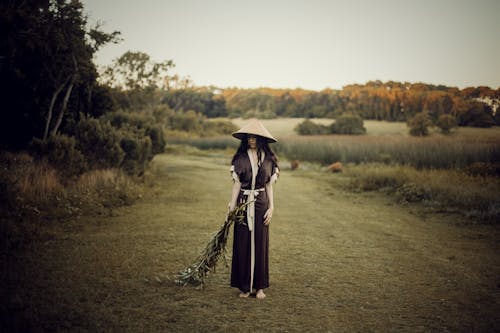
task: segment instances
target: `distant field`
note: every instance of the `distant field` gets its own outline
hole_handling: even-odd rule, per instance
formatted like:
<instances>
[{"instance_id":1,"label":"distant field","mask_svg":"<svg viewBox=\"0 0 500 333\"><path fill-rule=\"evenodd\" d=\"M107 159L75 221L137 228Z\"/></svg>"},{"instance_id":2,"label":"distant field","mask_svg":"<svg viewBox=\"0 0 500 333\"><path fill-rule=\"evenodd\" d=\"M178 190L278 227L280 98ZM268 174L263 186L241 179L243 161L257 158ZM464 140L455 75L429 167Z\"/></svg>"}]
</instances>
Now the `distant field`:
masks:
<instances>
[{"instance_id":1,"label":"distant field","mask_svg":"<svg viewBox=\"0 0 500 333\"><path fill-rule=\"evenodd\" d=\"M418 168L437 169L463 169L478 163L487 163L489 168L496 168L500 161L500 127L488 128L457 128L449 135L444 135L435 130L427 137L416 137L410 136L405 123L394 123L382 121L365 121L367 135L341 135L301 136L294 132L294 127L304 119L282 118L261 121L279 141L272 146L281 158L311 162L326 165L338 161L345 163L377 163L407 165ZM197 138L173 140L169 142L193 145L200 149L235 149L239 141L227 135L210 138ZM248 120L243 119L231 120L239 127L244 125ZM314 119L315 122L326 124L332 123L332 119ZM497 172L493 170L486 172L492 174Z\"/></svg>"},{"instance_id":2,"label":"distant field","mask_svg":"<svg viewBox=\"0 0 500 333\"><path fill-rule=\"evenodd\" d=\"M406 123L402 122L393 122L369 120L365 120L364 125L367 130L367 136L376 135L374 136L385 135L409 136ZM278 139L293 136L297 136L297 134L294 130L295 126L304 120L304 118L280 118L276 119L261 120L265 127ZM461 136L470 137L495 138L500 140L500 127L496 127L487 129L479 128L468 128L462 127L456 129L452 135L452 137ZM231 120L236 126L240 127L247 123L248 119L237 118ZM313 122L325 125L330 125L333 121L332 119L311 119ZM431 131L431 136L443 136L436 131Z\"/></svg>"}]
</instances>

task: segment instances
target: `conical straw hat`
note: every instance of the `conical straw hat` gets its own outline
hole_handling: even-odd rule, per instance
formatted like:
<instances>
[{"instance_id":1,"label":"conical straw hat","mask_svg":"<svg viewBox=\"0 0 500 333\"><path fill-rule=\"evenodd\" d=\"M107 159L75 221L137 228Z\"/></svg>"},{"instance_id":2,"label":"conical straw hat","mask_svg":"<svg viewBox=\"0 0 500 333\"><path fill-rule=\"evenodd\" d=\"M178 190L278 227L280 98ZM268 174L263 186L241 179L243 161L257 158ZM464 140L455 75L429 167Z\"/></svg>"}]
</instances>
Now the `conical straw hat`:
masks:
<instances>
[{"instance_id":1,"label":"conical straw hat","mask_svg":"<svg viewBox=\"0 0 500 333\"><path fill-rule=\"evenodd\" d=\"M268 142L273 143L277 141L263 125L260 121L256 119L252 119L251 121L236 132L232 133L232 136L241 140L245 139L246 135L249 134L257 135L265 138Z\"/></svg>"}]
</instances>

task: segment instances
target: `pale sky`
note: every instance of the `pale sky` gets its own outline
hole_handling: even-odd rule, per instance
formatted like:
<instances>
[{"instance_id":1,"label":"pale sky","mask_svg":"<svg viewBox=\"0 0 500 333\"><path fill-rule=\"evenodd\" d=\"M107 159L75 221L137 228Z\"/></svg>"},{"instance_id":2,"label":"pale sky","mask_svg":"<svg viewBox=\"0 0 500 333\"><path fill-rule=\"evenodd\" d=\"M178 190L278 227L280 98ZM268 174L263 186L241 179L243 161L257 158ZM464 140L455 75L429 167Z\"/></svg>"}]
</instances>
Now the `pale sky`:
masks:
<instances>
[{"instance_id":1,"label":"pale sky","mask_svg":"<svg viewBox=\"0 0 500 333\"><path fill-rule=\"evenodd\" d=\"M128 50L148 53L156 61L173 60L176 65L174 72L191 78L197 86L214 85L222 88L231 87L255 88L259 87L320 89L329 88L338 89L347 84L357 83L362 84L370 80L420 82L460 87L487 85L495 89L500 87L500 0L226 0L82 0L90 22L102 21L104 31L120 30L124 40L118 45L105 46L96 56L97 65L106 65Z\"/></svg>"}]
</instances>

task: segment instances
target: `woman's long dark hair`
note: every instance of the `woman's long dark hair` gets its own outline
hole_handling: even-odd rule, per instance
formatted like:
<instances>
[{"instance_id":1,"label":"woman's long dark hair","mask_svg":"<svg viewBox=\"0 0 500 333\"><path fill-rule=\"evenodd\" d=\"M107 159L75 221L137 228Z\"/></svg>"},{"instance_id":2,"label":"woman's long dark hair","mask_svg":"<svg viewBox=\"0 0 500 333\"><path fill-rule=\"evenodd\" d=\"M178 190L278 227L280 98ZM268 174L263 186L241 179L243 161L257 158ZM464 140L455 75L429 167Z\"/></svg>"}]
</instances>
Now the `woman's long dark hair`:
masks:
<instances>
[{"instance_id":1,"label":"woman's long dark hair","mask_svg":"<svg viewBox=\"0 0 500 333\"><path fill-rule=\"evenodd\" d=\"M278 166L278 160L276 155L272 149L270 148L268 143L266 139L260 136L256 135L257 143L257 150L258 164L260 168L262 152L264 152L266 156L270 158ZM237 157L241 154L246 154L249 148L247 136L246 134L243 140L242 138L240 145L237 150L232 160L232 164L234 163Z\"/></svg>"}]
</instances>

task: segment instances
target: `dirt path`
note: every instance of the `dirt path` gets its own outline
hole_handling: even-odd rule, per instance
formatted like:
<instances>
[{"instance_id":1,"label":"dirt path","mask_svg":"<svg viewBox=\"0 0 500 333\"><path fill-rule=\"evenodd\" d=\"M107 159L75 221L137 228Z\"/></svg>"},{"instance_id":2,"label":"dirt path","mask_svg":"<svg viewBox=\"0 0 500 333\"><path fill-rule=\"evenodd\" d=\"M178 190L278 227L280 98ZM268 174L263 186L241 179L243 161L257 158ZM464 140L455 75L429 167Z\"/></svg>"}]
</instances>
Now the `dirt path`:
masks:
<instances>
[{"instance_id":1,"label":"dirt path","mask_svg":"<svg viewBox=\"0 0 500 333\"><path fill-rule=\"evenodd\" d=\"M222 221L231 190L226 156L196 156L162 155L155 160L158 171L158 194L119 211L112 217L85 219L71 224L68 232L58 234L7 262L6 287L12 290L7 307L11 315L9 323L37 331L198 332L396 332L491 332L500 330L500 248L498 228L483 226L458 226L452 217L424 214L417 208L402 207L380 194L356 194L343 191L334 185L340 181L337 176L310 171L284 171L276 187L276 210L271 231L270 266L271 286L264 301L237 298L237 291L229 287L229 271L222 265L210 278L204 291L176 286L171 280L173 275L193 259Z\"/></svg>"}]
</instances>

